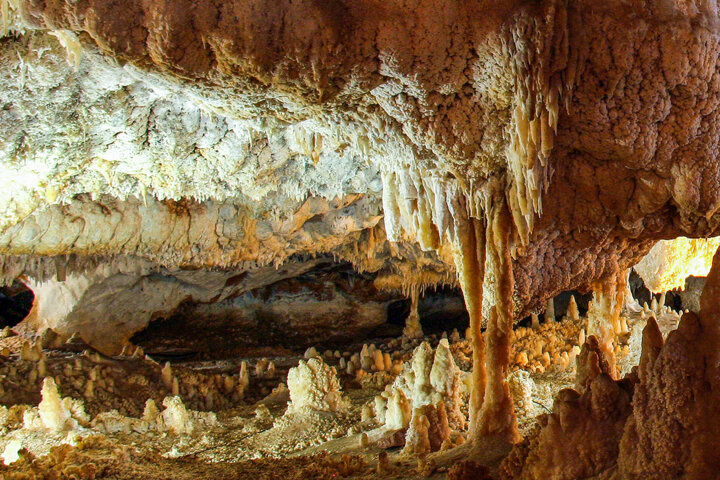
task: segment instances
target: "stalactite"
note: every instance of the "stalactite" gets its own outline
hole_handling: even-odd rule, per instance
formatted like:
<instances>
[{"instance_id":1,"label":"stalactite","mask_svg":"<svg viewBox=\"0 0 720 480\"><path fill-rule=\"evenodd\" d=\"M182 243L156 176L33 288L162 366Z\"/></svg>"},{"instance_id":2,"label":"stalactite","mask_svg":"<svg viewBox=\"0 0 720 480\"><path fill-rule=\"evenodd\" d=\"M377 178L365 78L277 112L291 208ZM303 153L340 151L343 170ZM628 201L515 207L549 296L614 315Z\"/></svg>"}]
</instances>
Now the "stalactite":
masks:
<instances>
[{"instance_id":1,"label":"stalactite","mask_svg":"<svg viewBox=\"0 0 720 480\"><path fill-rule=\"evenodd\" d=\"M470 399L470 438L476 438L480 433L481 419L479 415L485 394L485 384L486 378L484 352L484 341L482 335L482 314L483 280L485 272L485 229L483 224L480 220L468 217L465 204L456 196L453 205L454 230L456 235L455 258L459 280L463 293L470 320L470 339L473 349L472 389Z\"/></svg>"},{"instance_id":2,"label":"stalactite","mask_svg":"<svg viewBox=\"0 0 720 480\"><path fill-rule=\"evenodd\" d=\"M418 307L420 290L419 286L413 286L410 290L411 303L410 312L406 320L405 326L403 330L403 336L410 338L419 338L423 336L422 328L419 319Z\"/></svg>"},{"instance_id":3,"label":"stalactite","mask_svg":"<svg viewBox=\"0 0 720 480\"><path fill-rule=\"evenodd\" d=\"M383 195L382 197L385 227L388 241L392 242L396 242L400 240L401 232L401 215L400 208L397 201L398 195L396 180L395 175L391 173L386 173L382 175L383 187Z\"/></svg>"},{"instance_id":4,"label":"stalactite","mask_svg":"<svg viewBox=\"0 0 720 480\"><path fill-rule=\"evenodd\" d=\"M515 443L520 438L507 379L510 360L510 344L512 337L514 307L512 299L514 284L509 244L512 232L512 218L504 197L501 201L492 203L486 211L488 221L486 245L487 249L488 265L492 270L496 303L492 308L487 327L485 349L487 377L483 404L480 416L480 432L483 437L499 441L509 445Z\"/></svg>"},{"instance_id":5,"label":"stalactite","mask_svg":"<svg viewBox=\"0 0 720 480\"><path fill-rule=\"evenodd\" d=\"M6 36L9 32L12 26L13 21L13 17L18 9L19 11L19 5L17 0L0 0L0 38Z\"/></svg>"},{"instance_id":6,"label":"stalactite","mask_svg":"<svg viewBox=\"0 0 720 480\"><path fill-rule=\"evenodd\" d=\"M562 84L562 75L552 71L554 64L565 65L569 55L567 41L567 12L563 2L556 2L548 8L544 24L535 21L513 31L506 44L510 46L508 52L515 60L513 67L516 83L514 104L507 153L509 178L508 201L518 239L522 245L527 245L537 215L542 214L542 193L547 189L552 171L548 159L553 148L559 113L560 96L570 94ZM534 32L535 37L530 40L529 31Z\"/></svg>"}]
</instances>

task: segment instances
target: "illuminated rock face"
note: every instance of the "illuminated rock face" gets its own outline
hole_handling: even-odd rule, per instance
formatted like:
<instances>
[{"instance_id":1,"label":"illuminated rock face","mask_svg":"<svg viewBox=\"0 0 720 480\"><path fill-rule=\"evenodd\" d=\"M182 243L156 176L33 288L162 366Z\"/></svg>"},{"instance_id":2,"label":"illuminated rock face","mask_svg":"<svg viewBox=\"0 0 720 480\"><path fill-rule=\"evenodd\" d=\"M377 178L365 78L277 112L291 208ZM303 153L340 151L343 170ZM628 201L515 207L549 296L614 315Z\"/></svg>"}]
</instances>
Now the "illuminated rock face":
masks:
<instances>
[{"instance_id":1,"label":"illuminated rock face","mask_svg":"<svg viewBox=\"0 0 720 480\"><path fill-rule=\"evenodd\" d=\"M644 281L645 285L651 292L660 293L679 288L684 290L686 278L691 276L704 277L709 273L715 252L720 244L720 238L704 239L690 239L681 237L673 240L658 242L650 251L634 268Z\"/></svg>"}]
</instances>

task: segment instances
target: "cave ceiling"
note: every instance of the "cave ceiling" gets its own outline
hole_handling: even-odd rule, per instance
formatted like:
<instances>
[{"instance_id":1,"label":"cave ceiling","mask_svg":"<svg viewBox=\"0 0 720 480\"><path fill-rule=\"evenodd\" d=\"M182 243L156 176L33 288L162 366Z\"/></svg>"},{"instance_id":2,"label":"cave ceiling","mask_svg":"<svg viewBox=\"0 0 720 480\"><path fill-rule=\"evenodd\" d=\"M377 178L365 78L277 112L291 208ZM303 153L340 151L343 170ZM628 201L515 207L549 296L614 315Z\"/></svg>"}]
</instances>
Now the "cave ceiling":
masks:
<instances>
[{"instance_id":1,"label":"cave ceiling","mask_svg":"<svg viewBox=\"0 0 720 480\"><path fill-rule=\"evenodd\" d=\"M720 174L717 162L719 102L717 6L706 2L580 1L433 2L210 1L2 0L4 36L0 47L0 131L0 247L5 281L21 275L42 280L72 265L129 256L162 268L202 268L250 270L304 256L331 255L367 271L382 272L385 285L398 288L454 282L458 218L484 218L491 203L505 203L513 219L510 240L516 313L537 309L551 295L623 273L661 239L711 236L719 230Z\"/></svg>"}]
</instances>

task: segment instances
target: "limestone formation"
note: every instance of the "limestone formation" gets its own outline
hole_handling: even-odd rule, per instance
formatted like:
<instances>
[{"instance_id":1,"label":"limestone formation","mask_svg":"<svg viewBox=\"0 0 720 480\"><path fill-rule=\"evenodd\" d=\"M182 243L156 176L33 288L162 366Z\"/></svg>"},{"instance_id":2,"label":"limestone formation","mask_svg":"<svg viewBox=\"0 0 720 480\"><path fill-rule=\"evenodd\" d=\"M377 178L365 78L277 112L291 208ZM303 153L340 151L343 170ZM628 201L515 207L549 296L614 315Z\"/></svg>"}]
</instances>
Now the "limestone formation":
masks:
<instances>
[{"instance_id":1,"label":"limestone formation","mask_svg":"<svg viewBox=\"0 0 720 480\"><path fill-rule=\"evenodd\" d=\"M264 478L226 451L230 444L243 459L272 457L293 466L305 478L351 477L364 470L399 476L443 474L454 463L450 478L483 476L500 463L504 478L710 478L717 471L718 331L720 200L720 66L719 6L705 0L670 0L643 2L577 0L408 2L280 0L270 2L190 0L0 0L0 301L15 308L10 290L21 283L34 297L21 316L0 314L0 402L9 406L0 445L4 452L0 476L94 478L98 474L125 479L124 465L134 465L146 479L170 475L163 467L174 466L187 478L210 477ZM359 439L337 444L403 446L406 454L418 456L417 472L380 456L376 466L350 454L313 456L320 444L349 435ZM420 325L421 293L459 289L468 314ZM687 276L710 276L699 299L665 292L684 287ZM586 318L581 317L575 295L594 294ZM440 331L467 328L466 339L441 337ZM138 441L139 451L121 448L123 435ZM655 292L642 309L630 296ZM86 430L100 433L101 439L82 439ZM631 267L644 279L630 284ZM566 316L561 300L570 295ZM67 465L82 456L84 466Z\"/></svg>"},{"instance_id":2,"label":"limestone formation","mask_svg":"<svg viewBox=\"0 0 720 480\"><path fill-rule=\"evenodd\" d=\"M157 201L188 199L163 215L174 223L180 212L196 212L190 198L206 202L210 217L234 215L259 199L285 212L289 229L314 216L313 207L305 207L297 220L289 217L306 191L313 205L352 191L375 205L371 221L357 227L353 240L343 231L322 233L324 252L335 247L331 238L381 245L385 236L404 250L409 237L428 250L456 235L453 195L460 195L471 217L483 221L479 199L488 194L490 176L504 175L516 249L514 261L516 310L544 304L551 294L606 277L635 263L657 239L683 233L695 236L712 233L712 227L699 219L712 214L712 179L694 197L685 186L693 176L690 161L676 148L665 163L658 145L674 144L673 128L692 137L659 109L643 116L618 105L641 87L623 81L633 75L651 76L680 58L678 51L704 52L707 47L683 18L697 16L700 25L712 12L649 7L643 14L649 19L670 18L674 29L662 29L637 62L622 63L636 51L622 43L646 35L627 15L617 15L620 4L612 1L593 17L584 8L568 8L561 2L545 2L536 9L508 3L502 7L464 6L438 13L430 3L412 10L417 28L364 16L362 3L340 11L328 11L307 31L294 22L282 42L266 42L273 16L249 17L241 29L213 12L216 7L199 8L200 22L159 14L160 6L146 10L128 4L128 15L150 31L119 44L112 28L127 30L122 20L104 30L97 10L70 4L65 15L58 3L6 2L8 31L35 37L51 52L39 57L20 44L26 55L6 55L7 71L24 71L21 86L8 78L2 87L14 104L1 123L12 140L4 159L21 150L19 119L35 114L40 92L52 92L58 102L81 91L86 101L76 106L83 113L74 117L52 109L29 134L37 143L47 165L56 165L62 176L25 168L37 158L32 151L15 162L4 162L5 178L27 178L8 190L4 226L28 220L10 234L6 254L31 252L22 242L35 240L50 220L37 220L36 215L63 216L59 204L86 205L95 222L109 215L85 196L103 191L128 204L128 216L155 212ZM172 241L174 228L126 243L118 236L116 249L138 242L144 257L162 259L163 264L229 265L236 262L233 227L208 230L230 242L205 240L192 254L192 240ZM241 231L257 230L263 248L278 247L268 254L245 248L262 263L286 256L288 251L309 252L321 244L283 250L282 229L267 228L265 215L250 211ZM88 254L114 242L112 227L91 230L101 237L69 243L60 235L44 235L47 249L32 249L32 254ZM714 91L700 60L693 58L665 77L670 85L696 71L705 81L681 94L686 103L672 102L674 110ZM449 257L422 271L408 284L450 280L453 261ZM674 200L681 223L656 214L665 223L645 232L637 226ZM648 86L641 109L665 99L671 86L660 82ZM595 193L612 181L616 197L598 210ZM613 45L594 55L592 39L611 31L624 34L607 38ZM92 168L80 169L70 160L83 144ZM584 108L602 97L612 117L598 117L596 108ZM710 130L700 130L697 153L712 144ZM179 55L186 47L177 38L198 39L193 55ZM645 153L638 163L619 165L642 145ZM343 247L355 263L369 265L372 247L364 258ZM125 69L113 64L100 51L127 59ZM265 158L274 158L277 166L261 176ZM597 175L591 158L612 165ZM292 19L309 19L295 7L287 7ZM447 71L440 68L440 58L458 59ZM311 99L319 103L300 114L297 107ZM563 211L566 197L580 206L572 212ZM373 52L363 50L367 38L379 41ZM317 50L313 50L308 31L319 32ZM329 218L311 225L347 226ZM22 85L34 85L35 100L23 93ZM431 49L411 38L435 38ZM251 159L239 166L230 159L245 155ZM647 52L665 51L663 62ZM342 64L335 61L337 48L344 51ZM158 34L166 20L170 37ZM66 63L64 47L71 51L72 65ZM634 126L620 132L611 130L615 125ZM374 228L384 215L384 232ZM273 13L287 8L283 2L273 7ZM167 163L168 153L183 161ZM36 69L23 70L25 63L38 64ZM681 48L659 48L662 41ZM24 21L41 30L25 30ZM43 33L42 27L51 27L54 36ZM628 96L613 96L617 87ZM350 174L361 163L360 176ZM66 143L52 142L64 134ZM312 51L315 61L303 62ZM617 78L607 85L598 79ZM270 74L270 65L283 65ZM561 260L550 253L562 250ZM594 261L599 252L607 261ZM588 125L604 125L594 132Z\"/></svg>"},{"instance_id":3,"label":"limestone formation","mask_svg":"<svg viewBox=\"0 0 720 480\"><path fill-rule=\"evenodd\" d=\"M415 349L409 362L405 363L402 371L395 379L381 394L375 398L374 405L376 420L391 430L406 428L417 411L422 415L427 414L419 408L442 404L443 415L451 428L462 431L466 426L466 418L461 408L464 402L462 394L463 374L455 364L447 340L442 338L434 352L427 342L423 342Z\"/></svg>"},{"instance_id":4,"label":"limestone formation","mask_svg":"<svg viewBox=\"0 0 720 480\"><path fill-rule=\"evenodd\" d=\"M403 330L403 335L409 338L419 338L423 336L423 333L418 313L419 292L416 287L411 290L411 301L410 312L406 320L405 326Z\"/></svg>"},{"instance_id":5,"label":"limestone formation","mask_svg":"<svg viewBox=\"0 0 720 480\"><path fill-rule=\"evenodd\" d=\"M300 413L306 410L313 410L333 412L341 411L344 405L340 385L336 375L336 370L318 358L311 358L306 362L301 360L298 366L288 371L287 384L290 396L287 413Z\"/></svg>"},{"instance_id":6,"label":"limestone formation","mask_svg":"<svg viewBox=\"0 0 720 480\"><path fill-rule=\"evenodd\" d=\"M716 254L701 300L700 314L688 313L684 314L677 329L669 334L665 342L655 318L650 318L643 332L642 353L638 369L618 382L609 375L611 365L604 357L604 351L594 337L590 337L578 360L577 390L563 390L556 399L552 414L542 416L535 431L512 451L501 467L503 478L552 478L567 479L606 475L615 470L619 478L712 478L719 465L710 439L718 427L716 414L712 409L717 396L716 373L718 344L718 295L720 288L720 254Z\"/></svg>"},{"instance_id":7,"label":"limestone formation","mask_svg":"<svg viewBox=\"0 0 720 480\"><path fill-rule=\"evenodd\" d=\"M72 417L71 413L63 403L54 381L52 377L48 377L44 380L41 394L42 400L38 406L38 414L44 427L54 432L61 432L75 428L78 424Z\"/></svg>"},{"instance_id":8,"label":"limestone formation","mask_svg":"<svg viewBox=\"0 0 720 480\"><path fill-rule=\"evenodd\" d=\"M535 388L534 382L528 373L523 370L519 369L510 373L507 380L512 398L515 412L518 418L526 421L535 417L537 407L533 403L533 396Z\"/></svg>"},{"instance_id":9,"label":"limestone formation","mask_svg":"<svg viewBox=\"0 0 720 480\"><path fill-rule=\"evenodd\" d=\"M709 273L711 267L714 254L720 244L720 238L704 239L692 239L680 237L670 241L666 240L658 242L634 268L642 278L646 287L653 293L662 293L679 288L684 290L686 278L691 276L704 277Z\"/></svg>"}]
</instances>

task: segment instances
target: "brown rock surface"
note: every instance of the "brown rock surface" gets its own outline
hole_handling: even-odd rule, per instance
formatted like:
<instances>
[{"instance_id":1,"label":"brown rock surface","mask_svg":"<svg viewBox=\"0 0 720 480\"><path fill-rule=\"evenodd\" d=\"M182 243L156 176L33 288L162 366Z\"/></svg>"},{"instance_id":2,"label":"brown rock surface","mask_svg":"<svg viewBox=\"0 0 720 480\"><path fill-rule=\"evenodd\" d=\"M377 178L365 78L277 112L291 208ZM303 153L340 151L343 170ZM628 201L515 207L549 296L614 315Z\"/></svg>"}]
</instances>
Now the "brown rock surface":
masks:
<instances>
[{"instance_id":1,"label":"brown rock surface","mask_svg":"<svg viewBox=\"0 0 720 480\"><path fill-rule=\"evenodd\" d=\"M720 305L718 301L720 290L720 255L716 254L710 274L701 298L700 314L688 313L683 316L677 330L669 334L664 346L660 349L659 335L643 343L643 356L639 370L639 381L633 401L633 414L628 421L620 448L618 469L623 478L683 478L694 479L711 478L717 474L720 464L713 441L720 426L720 417L714 407L720 399L720 378L718 374L718 347L720 343Z\"/></svg>"},{"instance_id":2,"label":"brown rock surface","mask_svg":"<svg viewBox=\"0 0 720 480\"><path fill-rule=\"evenodd\" d=\"M720 309L718 299L720 292L720 255L716 253L710 274L701 298L700 314L685 313L677 329L669 334L664 344L657 324L651 317L643 333L642 352L639 368L623 380L615 381L603 371L602 352L590 340L579 357L578 382L587 388L581 393L564 389L556 399L552 414L542 417L535 431L512 451L501 468L503 478L526 479L541 479L605 478L611 474L620 479L715 478L720 464L713 440L720 425L715 406L719 399L718 352L720 344Z\"/></svg>"}]
</instances>

